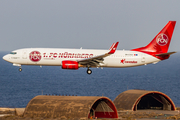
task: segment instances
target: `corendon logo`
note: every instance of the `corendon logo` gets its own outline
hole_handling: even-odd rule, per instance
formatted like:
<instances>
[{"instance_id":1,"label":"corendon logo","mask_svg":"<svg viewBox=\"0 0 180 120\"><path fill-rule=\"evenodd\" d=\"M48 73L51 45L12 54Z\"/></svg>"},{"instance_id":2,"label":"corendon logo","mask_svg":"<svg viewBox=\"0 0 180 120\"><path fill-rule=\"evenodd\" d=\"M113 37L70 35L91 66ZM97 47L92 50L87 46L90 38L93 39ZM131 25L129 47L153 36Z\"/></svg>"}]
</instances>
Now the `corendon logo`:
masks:
<instances>
[{"instance_id":1,"label":"corendon logo","mask_svg":"<svg viewBox=\"0 0 180 120\"><path fill-rule=\"evenodd\" d=\"M41 60L41 53L38 51L32 51L29 55L30 60L34 62L37 62Z\"/></svg>"},{"instance_id":2,"label":"corendon logo","mask_svg":"<svg viewBox=\"0 0 180 120\"><path fill-rule=\"evenodd\" d=\"M123 60L120 60L120 63L124 64L127 63L137 63L137 61L126 61L125 59L121 59Z\"/></svg>"},{"instance_id":3,"label":"corendon logo","mask_svg":"<svg viewBox=\"0 0 180 120\"><path fill-rule=\"evenodd\" d=\"M122 59L121 62L122 63L124 64L125 60L126 59Z\"/></svg>"},{"instance_id":4,"label":"corendon logo","mask_svg":"<svg viewBox=\"0 0 180 120\"><path fill-rule=\"evenodd\" d=\"M156 39L156 42L161 46L163 46L167 44L168 42L168 36L165 34L159 34Z\"/></svg>"}]
</instances>

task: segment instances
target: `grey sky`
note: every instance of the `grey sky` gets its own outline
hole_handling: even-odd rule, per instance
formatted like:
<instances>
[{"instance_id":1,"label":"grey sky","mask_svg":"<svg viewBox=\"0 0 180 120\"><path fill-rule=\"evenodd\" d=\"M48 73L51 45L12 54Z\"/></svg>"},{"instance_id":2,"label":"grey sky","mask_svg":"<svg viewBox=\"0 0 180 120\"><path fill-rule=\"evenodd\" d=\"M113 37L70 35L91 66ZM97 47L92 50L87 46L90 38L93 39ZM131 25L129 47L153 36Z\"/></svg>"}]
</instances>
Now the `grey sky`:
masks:
<instances>
[{"instance_id":1,"label":"grey sky","mask_svg":"<svg viewBox=\"0 0 180 120\"><path fill-rule=\"evenodd\" d=\"M77 48L84 47L82 48L103 49L109 49L109 48L113 42L119 41L118 50L125 49L129 50L130 49L144 46L148 44L162 28L166 25L169 20L173 20L177 21L175 30L173 35L172 40L169 51L180 51L180 41L178 36L180 33L180 0L110 0L42 0L0 0L0 51L10 51L21 48L33 47L66 48Z\"/></svg>"}]
</instances>

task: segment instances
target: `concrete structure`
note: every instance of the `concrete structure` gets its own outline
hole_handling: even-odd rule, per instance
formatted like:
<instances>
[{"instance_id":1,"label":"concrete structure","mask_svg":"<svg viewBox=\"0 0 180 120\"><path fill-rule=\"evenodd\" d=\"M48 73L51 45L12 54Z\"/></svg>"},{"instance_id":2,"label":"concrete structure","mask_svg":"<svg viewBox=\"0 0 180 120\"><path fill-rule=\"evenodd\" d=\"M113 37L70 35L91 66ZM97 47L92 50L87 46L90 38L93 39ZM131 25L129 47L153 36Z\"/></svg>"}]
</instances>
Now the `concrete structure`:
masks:
<instances>
[{"instance_id":1,"label":"concrete structure","mask_svg":"<svg viewBox=\"0 0 180 120\"><path fill-rule=\"evenodd\" d=\"M24 114L25 108L15 108L15 115L20 116L22 116Z\"/></svg>"},{"instance_id":2,"label":"concrete structure","mask_svg":"<svg viewBox=\"0 0 180 120\"><path fill-rule=\"evenodd\" d=\"M134 111L139 110L151 109L156 110L175 110L175 106L173 102L170 97L169 98L166 94L156 91L138 90L129 90L120 94L115 98L114 103L118 111L119 110L130 110Z\"/></svg>"},{"instance_id":3,"label":"concrete structure","mask_svg":"<svg viewBox=\"0 0 180 120\"><path fill-rule=\"evenodd\" d=\"M115 106L112 101L108 98L106 97L86 96L48 96L40 95L42 96L37 96L32 99L28 104L26 108L24 113L24 117L36 117L55 118L75 119L87 119L92 117L103 118L118 118L118 114Z\"/></svg>"}]
</instances>

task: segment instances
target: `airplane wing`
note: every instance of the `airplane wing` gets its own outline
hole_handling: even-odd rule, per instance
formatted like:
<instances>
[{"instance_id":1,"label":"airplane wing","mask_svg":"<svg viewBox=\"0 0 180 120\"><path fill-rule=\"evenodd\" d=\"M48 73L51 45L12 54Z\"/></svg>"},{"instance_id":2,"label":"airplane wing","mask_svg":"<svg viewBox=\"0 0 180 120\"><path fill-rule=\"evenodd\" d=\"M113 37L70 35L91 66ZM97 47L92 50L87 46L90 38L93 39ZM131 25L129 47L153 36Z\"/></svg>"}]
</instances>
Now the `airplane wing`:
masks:
<instances>
[{"instance_id":1,"label":"airplane wing","mask_svg":"<svg viewBox=\"0 0 180 120\"><path fill-rule=\"evenodd\" d=\"M104 58L115 53L116 50L119 43L120 42L115 42L117 43L112 43L114 44L110 47L109 52L104 54L100 55L85 59L78 60L78 62L82 65L89 67L94 66L94 67L99 66L99 63L102 63L103 65Z\"/></svg>"}]
</instances>

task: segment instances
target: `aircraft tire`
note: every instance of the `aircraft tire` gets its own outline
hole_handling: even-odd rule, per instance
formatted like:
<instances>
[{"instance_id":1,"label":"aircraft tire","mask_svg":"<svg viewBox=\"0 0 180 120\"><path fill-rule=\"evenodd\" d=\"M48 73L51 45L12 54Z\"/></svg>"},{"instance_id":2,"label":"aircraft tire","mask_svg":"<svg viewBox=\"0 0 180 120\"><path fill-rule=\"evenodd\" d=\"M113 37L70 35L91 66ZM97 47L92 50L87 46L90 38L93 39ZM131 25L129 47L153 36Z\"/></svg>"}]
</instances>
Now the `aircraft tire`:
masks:
<instances>
[{"instance_id":1,"label":"aircraft tire","mask_svg":"<svg viewBox=\"0 0 180 120\"><path fill-rule=\"evenodd\" d=\"M22 68L19 68L19 72L23 71L22 70Z\"/></svg>"},{"instance_id":2,"label":"aircraft tire","mask_svg":"<svg viewBox=\"0 0 180 120\"><path fill-rule=\"evenodd\" d=\"M87 69L87 74L89 74L89 76L92 72L92 70L91 69Z\"/></svg>"}]
</instances>

